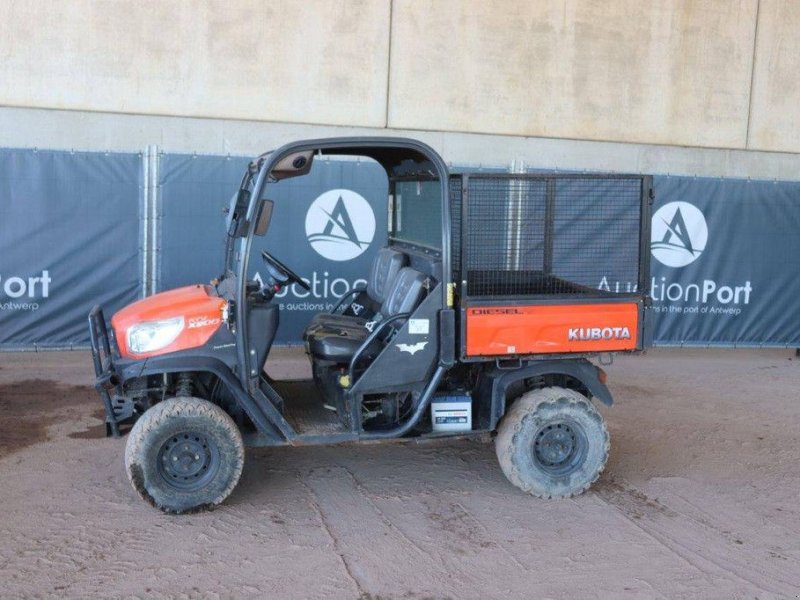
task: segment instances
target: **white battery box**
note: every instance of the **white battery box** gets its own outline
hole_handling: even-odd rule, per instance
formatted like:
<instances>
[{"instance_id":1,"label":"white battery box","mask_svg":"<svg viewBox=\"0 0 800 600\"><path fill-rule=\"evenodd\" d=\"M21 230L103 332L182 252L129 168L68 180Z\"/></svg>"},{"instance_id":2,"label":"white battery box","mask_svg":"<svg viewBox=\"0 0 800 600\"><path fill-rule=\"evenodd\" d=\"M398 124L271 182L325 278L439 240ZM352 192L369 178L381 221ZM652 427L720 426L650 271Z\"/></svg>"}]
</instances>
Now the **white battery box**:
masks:
<instances>
[{"instance_id":1,"label":"white battery box","mask_svg":"<svg viewBox=\"0 0 800 600\"><path fill-rule=\"evenodd\" d=\"M437 432L471 431L472 427L472 404L470 395L440 395L434 397L431 404L431 411L432 431Z\"/></svg>"}]
</instances>

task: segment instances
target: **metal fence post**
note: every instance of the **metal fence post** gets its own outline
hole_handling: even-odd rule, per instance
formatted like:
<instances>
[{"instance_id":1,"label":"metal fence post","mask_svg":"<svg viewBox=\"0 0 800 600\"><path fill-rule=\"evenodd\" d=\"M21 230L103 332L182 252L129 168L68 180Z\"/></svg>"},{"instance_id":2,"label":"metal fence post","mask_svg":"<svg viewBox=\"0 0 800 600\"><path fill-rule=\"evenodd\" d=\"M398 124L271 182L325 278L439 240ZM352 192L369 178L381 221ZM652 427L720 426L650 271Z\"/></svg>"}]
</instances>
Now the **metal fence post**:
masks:
<instances>
[{"instance_id":1,"label":"metal fence post","mask_svg":"<svg viewBox=\"0 0 800 600\"><path fill-rule=\"evenodd\" d=\"M149 296L150 268L150 155L150 146L147 146L141 155L142 163L142 180L140 200L141 200L140 211L140 232L141 244L140 248L141 264L141 286L140 293L142 298Z\"/></svg>"},{"instance_id":2,"label":"metal fence post","mask_svg":"<svg viewBox=\"0 0 800 600\"><path fill-rule=\"evenodd\" d=\"M149 226L149 265L148 280L149 294L157 293L160 286L160 261L161 229L160 182L160 153L157 145L149 145L148 150L149 165L148 170L149 178L148 182L149 192L148 196L150 213Z\"/></svg>"}]
</instances>

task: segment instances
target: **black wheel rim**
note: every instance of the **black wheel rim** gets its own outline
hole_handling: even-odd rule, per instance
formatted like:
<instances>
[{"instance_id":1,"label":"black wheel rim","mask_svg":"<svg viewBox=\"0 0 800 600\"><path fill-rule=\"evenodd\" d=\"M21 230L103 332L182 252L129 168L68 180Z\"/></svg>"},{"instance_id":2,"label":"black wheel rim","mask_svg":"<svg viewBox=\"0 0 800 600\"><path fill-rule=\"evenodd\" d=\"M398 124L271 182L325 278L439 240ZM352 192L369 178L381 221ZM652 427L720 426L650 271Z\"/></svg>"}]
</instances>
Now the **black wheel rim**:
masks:
<instances>
[{"instance_id":1,"label":"black wheel rim","mask_svg":"<svg viewBox=\"0 0 800 600\"><path fill-rule=\"evenodd\" d=\"M157 461L159 473L166 483L172 487L184 491L195 491L201 489L216 476L220 463L220 455L218 447L213 438L203 433L186 431L171 436L164 441L159 449Z\"/></svg>"},{"instance_id":2,"label":"black wheel rim","mask_svg":"<svg viewBox=\"0 0 800 600\"><path fill-rule=\"evenodd\" d=\"M567 475L578 469L585 461L588 449L588 442L583 427L571 420L561 420L548 423L540 428L534 436L533 453L534 460L539 468L552 475Z\"/></svg>"}]
</instances>

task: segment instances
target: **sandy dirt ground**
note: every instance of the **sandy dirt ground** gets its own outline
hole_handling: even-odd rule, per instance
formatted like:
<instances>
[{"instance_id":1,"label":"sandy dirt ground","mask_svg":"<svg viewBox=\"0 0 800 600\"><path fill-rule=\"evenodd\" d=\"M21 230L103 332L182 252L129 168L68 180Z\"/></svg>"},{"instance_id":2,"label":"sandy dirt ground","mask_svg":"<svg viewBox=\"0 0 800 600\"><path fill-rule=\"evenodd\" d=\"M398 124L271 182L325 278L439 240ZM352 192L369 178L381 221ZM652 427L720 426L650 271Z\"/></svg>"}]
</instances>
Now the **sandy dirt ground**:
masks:
<instances>
[{"instance_id":1,"label":"sandy dirt ground","mask_svg":"<svg viewBox=\"0 0 800 600\"><path fill-rule=\"evenodd\" d=\"M774 598L796 597L800 591L800 362L791 351L727 351L659 350L640 357L621 357L608 370L617 405L604 410L612 436L612 453L605 475L587 494L571 500L541 501L519 492L503 479L491 444L469 441L351 447L261 449L248 451L243 479L226 504L212 512L176 517L161 514L136 498L123 473L124 440L103 439L98 400L90 389L90 359L87 353L0 354L0 598L64 596L74 597L467 598ZM299 354L282 350L268 368L273 376L301 376L307 367Z\"/></svg>"}]
</instances>

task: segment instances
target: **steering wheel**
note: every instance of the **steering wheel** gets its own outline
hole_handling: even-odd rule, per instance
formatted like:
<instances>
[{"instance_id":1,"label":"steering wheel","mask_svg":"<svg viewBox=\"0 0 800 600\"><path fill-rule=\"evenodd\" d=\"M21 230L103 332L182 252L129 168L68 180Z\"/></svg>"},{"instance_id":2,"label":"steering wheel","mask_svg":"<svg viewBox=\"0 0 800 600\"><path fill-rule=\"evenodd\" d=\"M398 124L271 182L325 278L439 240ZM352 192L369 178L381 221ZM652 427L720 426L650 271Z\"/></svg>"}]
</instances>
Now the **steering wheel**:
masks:
<instances>
[{"instance_id":1,"label":"steering wheel","mask_svg":"<svg viewBox=\"0 0 800 600\"><path fill-rule=\"evenodd\" d=\"M307 291L311 291L309 284L304 281L301 277L266 251L262 251L261 255L264 262L276 269L282 274L286 276L286 280L295 283Z\"/></svg>"}]
</instances>

